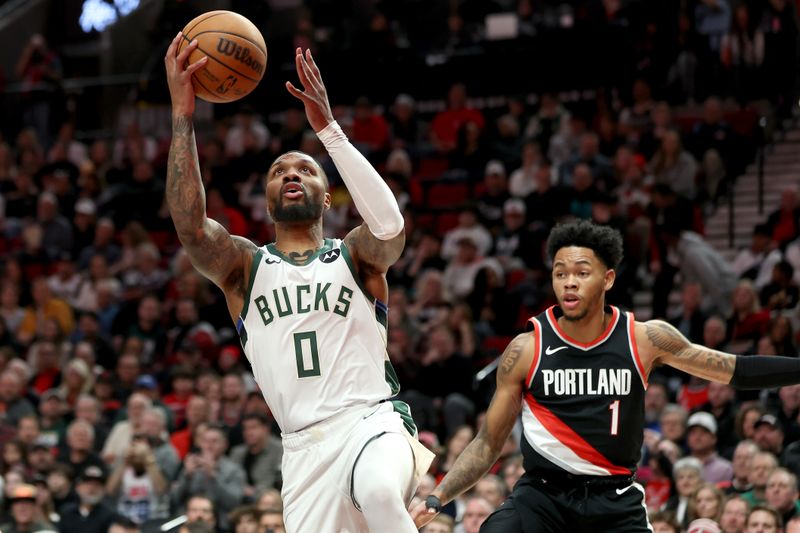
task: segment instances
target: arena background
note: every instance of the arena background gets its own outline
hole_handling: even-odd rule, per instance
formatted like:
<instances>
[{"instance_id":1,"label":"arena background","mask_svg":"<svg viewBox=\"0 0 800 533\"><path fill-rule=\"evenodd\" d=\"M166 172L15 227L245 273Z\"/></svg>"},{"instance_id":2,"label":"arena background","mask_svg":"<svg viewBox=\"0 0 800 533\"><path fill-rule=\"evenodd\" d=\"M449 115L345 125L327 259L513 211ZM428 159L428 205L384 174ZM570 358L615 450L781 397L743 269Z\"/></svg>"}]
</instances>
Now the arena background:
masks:
<instances>
[{"instance_id":1,"label":"arena background","mask_svg":"<svg viewBox=\"0 0 800 533\"><path fill-rule=\"evenodd\" d=\"M250 517L280 531L280 433L256 389L219 291L193 271L177 240L162 197L171 123L163 60L167 44L190 19L210 9L230 9L245 15L261 29L270 52L263 82L249 97L229 105L198 104L195 120L210 217L262 245L274 237L263 202L262 176L275 155L297 147L315 156L332 178L335 205L325 219L326 234L341 237L360 220L333 166L283 83L295 79L294 49L311 47L324 77L337 120L392 187L406 217L407 251L388 275L391 286L389 352L425 443L439 455L418 495L424 497L447 470L479 426L493 389L495 359L528 318L554 303L543 245L554 223L579 217L614 226L625 236L626 256L608 300L645 318L667 318L693 341L739 353L796 355L800 328L800 207L797 196L800 144L797 116L798 4L789 0L492 0L314 1L0 0L0 282L0 429L2 488L0 531L17 531L26 514L15 505L35 498L35 527L63 531L105 531L121 513L149 532L184 512L193 493L210 493L218 531L231 531ZM655 369L648 392L646 444L639 473L653 517L672 511L683 530L697 517L720 521L725 532L743 530L697 500L697 493L744 494L748 504L768 502L788 521L800 508L795 477L786 494L764 492L769 469L750 468L753 457L800 474L800 387L739 393L665 369ZM447 508L457 530L473 533L521 474L517 431L500 460L472 494ZM214 457L221 491L212 491L184 466L200 451ZM104 502L88 525L75 506L97 477L103 481ZM713 413L692 423L713 433L711 441L686 440L688 416L696 410ZM706 469L684 459L678 470L694 481L674 484L672 466L681 456L701 458ZM201 437L220 429L229 442L215 455ZM151 460L157 466L132 479L122 474Z\"/></svg>"}]
</instances>

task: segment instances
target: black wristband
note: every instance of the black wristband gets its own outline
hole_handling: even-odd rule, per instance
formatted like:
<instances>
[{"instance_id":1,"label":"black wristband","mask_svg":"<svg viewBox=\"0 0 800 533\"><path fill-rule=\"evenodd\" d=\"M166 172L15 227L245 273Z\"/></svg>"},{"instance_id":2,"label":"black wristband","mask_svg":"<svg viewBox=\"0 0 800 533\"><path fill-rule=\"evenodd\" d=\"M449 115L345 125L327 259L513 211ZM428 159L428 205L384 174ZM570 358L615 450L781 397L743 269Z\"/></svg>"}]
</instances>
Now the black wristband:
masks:
<instances>
[{"instance_id":1,"label":"black wristband","mask_svg":"<svg viewBox=\"0 0 800 533\"><path fill-rule=\"evenodd\" d=\"M730 383L734 387L742 389L753 389L772 388L800 383L800 359L791 357L771 356L754 356L737 356L734 371Z\"/></svg>"},{"instance_id":2,"label":"black wristband","mask_svg":"<svg viewBox=\"0 0 800 533\"><path fill-rule=\"evenodd\" d=\"M425 499L426 508L434 510L437 513L441 512L442 506L441 500L436 496L430 495Z\"/></svg>"}]
</instances>

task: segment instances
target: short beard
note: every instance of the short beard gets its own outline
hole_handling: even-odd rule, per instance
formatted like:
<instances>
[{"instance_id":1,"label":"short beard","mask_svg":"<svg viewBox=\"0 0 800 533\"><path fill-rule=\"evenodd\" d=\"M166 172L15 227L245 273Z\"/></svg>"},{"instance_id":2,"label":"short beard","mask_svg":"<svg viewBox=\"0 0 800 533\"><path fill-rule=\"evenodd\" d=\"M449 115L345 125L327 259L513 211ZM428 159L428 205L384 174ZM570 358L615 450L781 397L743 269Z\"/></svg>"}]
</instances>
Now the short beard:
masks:
<instances>
[{"instance_id":1,"label":"short beard","mask_svg":"<svg viewBox=\"0 0 800 533\"><path fill-rule=\"evenodd\" d=\"M284 205L282 196L277 199L272 217L275 222L288 223L307 222L319 219L322 215L324 207L322 203L313 203L308 194L304 194L304 203L298 204Z\"/></svg>"}]
</instances>

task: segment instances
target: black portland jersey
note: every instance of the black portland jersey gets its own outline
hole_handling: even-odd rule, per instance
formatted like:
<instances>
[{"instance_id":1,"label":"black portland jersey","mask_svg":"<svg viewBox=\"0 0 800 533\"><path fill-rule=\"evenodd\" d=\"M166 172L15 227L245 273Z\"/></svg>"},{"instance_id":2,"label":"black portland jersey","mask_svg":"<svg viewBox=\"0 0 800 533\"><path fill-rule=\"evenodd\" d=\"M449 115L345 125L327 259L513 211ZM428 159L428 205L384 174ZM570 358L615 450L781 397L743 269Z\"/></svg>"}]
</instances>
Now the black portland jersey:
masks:
<instances>
[{"instance_id":1,"label":"black portland jersey","mask_svg":"<svg viewBox=\"0 0 800 533\"><path fill-rule=\"evenodd\" d=\"M607 329L597 340L587 344L573 340L559 328L557 319L561 314L560 309L554 306L528 321L535 339L534 355L524 391L522 415L523 427L522 447L525 471L545 476L549 473L604 476L632 474L640 458L644 425L644 401L646 378L634 339L634 319L632 313L623 313L615 307L607 307L606 312L611 316Z\"/></svg>"}]
</instances>

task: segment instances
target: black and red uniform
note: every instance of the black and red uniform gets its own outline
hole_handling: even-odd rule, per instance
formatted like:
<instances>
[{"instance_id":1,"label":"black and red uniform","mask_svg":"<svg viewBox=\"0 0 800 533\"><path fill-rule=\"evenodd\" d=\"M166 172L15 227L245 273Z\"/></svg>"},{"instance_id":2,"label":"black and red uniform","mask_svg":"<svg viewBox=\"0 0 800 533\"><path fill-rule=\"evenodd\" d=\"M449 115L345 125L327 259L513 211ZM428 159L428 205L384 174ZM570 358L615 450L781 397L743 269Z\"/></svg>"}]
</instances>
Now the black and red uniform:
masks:
<instances>
[{"instance_id":1,"label":"black and red uniform","mask_svg":"<svg viewBox=\"0 0 800 533\"><path fill-rule=\"evenodd\" d=\"M640 457L643 440L646 375L636 347L633 315L610 306L605 309L609 324L602 335L590 343L582 343L569 337L559 326L560 308L552 307L528 321L534 337L534 353L522 399L523 435L521 441L525 472L510 497L486 522L481 529L482 533L521 531L525 533L564 532L642 532L653 531L647 519L643 488L632 480Z\"/></svg>"}]
</instances>

